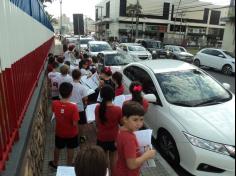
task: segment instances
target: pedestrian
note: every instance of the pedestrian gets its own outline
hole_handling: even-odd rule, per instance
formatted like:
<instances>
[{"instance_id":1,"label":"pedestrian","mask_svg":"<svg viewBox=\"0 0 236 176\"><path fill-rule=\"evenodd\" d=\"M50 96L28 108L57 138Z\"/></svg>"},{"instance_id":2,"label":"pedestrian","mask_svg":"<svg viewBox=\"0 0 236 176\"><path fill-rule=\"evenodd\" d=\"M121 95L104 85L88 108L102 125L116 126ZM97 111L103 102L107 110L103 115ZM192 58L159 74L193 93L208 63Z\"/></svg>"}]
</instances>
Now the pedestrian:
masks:
<instances>
[{"instance_id":1,"label":"pedestrian","mask_svg":"<svg viewBox=\"0 0 236 176\"><path fill-rule=\"evenodd\" d=\"M69 61L70 63L74 63L75 60L74 51L73 51L75 47L75 45L71 44L70 44L67 51L64 53L64 56L65 60L63 61Z\"/></svg>"},{"instance_id":2,"label":"pedestrian","mask_svg":"<svg viewBox=\"0 0 236 176\"><path fill-rule=\"evenodd\" d=\"M72 77L69 75L70 70L69 66L64 64L64 66L63 64L60 68L60 72L61 74L59 78L60 79L59 84L59 88L61 83L62 84L64 82L72 83L73 81Z\"/></svg>"},{"instance_id":3,"label":"pedestrian","mask_svg":"<svg viewBox=\"0 0 236 176\"><path fill-rule=\"evenodd\" d=\"M115 85L112 80L112 71L110 67L104 67L101 71L100 75L99 73L100 84L100 88L101 88L106 85L110 85L115 91Z\"/></svg>"},{"instance_id":4,"label":"pedestrian","mask_svg":"<svg viewBox=\"0 0 236 176\"><path fill-rule=\"evenodd\" d=\"M79 151L75 161L75 170L76 176L106 176L107 175L107 171L108 165L106 155L103 149L98 146L95 146L91 145L93 146L88 146L84 147Z\"/></svg>"},{"instance_id":5,"label":"pedestrian","mask_svg":"<svg viewBox=\"0 0 236 176\"><path fill-rule=\"evenodd\" d=\"M57 100L61 99L59 97L59 91L60 75L62 75L58 72L57 71L58 66L59 66L57 62L54 62L52 65L53 70L49 73L48 74L49 83L50 87L52 100Z\"/></svg>"},{"instance_id":6,"label":"pedestrian","mask_svg":"<svg viewBox=\"0 0 236 176\"><path fill-rule=\"evenodd\" d=\"M84 76L91 77L92 75L92 73L89 69L89 60L85 59L81 61L79 65L80 71L81 71L81 75Z\"/></svg>"},{"instance_id":7,"label":"pedestrian","mask_svg":"<svg viewBox=\"0 0 236 176\"><path fill-rule=\"evenodd\" d=\"M85 142L87 138L86 137L84 134L84 128L86 127L87 121L85 110L86 104L87 106L88 98L88 93L86 88L80 82L81 77L81 73L78 69L74 69L72 73L73 83L72 82L73 88L72 95L70 99L70 101L76 103L78 108L78 110L80 117L79 123L80 137L80 142L83 143Z\"/></svg>"},{"instance_id":8,"label":"pedestrian","mask_svg":"<svg viewBox=\"0 0 236 176\"><path fill-rule=\"evenodd\" d=\"M78 110L77 106L69 101L71 95L72 93L73 87L74 86L70 83L65 82L60 85L59 90L61 96L61 100L57 100L52 103L52 112L54 113L56 122L55 139L54 160L49 162L49 166L50 166L56 169L58 165L61 150L65 148L67 149L67 164L68 166L72 166L74 154L74 149L78 147L78 125L79 117Z\"/></svg>"},{"instance_id":9,"label":"pedestrian","mask_svg":"<svg viewBox=\"0 0 236 176\"><path fill-rule=\"evenodd\" d=\"M124 94L124 90L125 90L124 86L122 82L123 82L123 77L121 73L119 72L115 72L112 76L112 80L115 85L115 96L119 96Z\"/></svg>"},{"instance_id":10,"label":"pedestrian","mask_svg":"<svg viewBox=\"0 0 236 176\"><path fill-rule=\"evenodd\" d=\"M138 103L133 101L130 101L125 103L124 104L122 108L124 126L122 127L121 128L118 134L117 141L118 160L116 166L116 176L139 176L140 174L140 168L144 162L154 157L156 153L156 151L149 148L142 154L141 154L139 146L135 135L134 132L139 130L143 125L143 121L145 112L143 107Z\"/></svg>"},{"instance_id":11,"label":"pedestrian","mask_svg":"<svg viewBox=\"0 0 236 176\"><path fill-rule=\"evenodd\" d=\"M97 129L97 145L103 148L107 155L107 158L109 158L109 160L111 176L114 176L114 168L116 160L117 153L116 151L117 149L115 144L119 128L120 123L121 125L122 115L122 111L120 107L116 106L112 103L114 99L115 95L114 90L111 86L107 85L105 85L101 90L100 94L102 99L102 101L96 108L95 113Z\"/></svg>"},{"instance_id":12,"label":"pedestrian","mask_svg":"<svg viewBox=\"0 0 236 176\"><path fill-rule=\"evenodd\" d=\"M143 98L142 94L143 88L141 83L136 81L132 82L129 88L130 93L132 94L132 99L130 100L135 101L139 103L143 106L145 112L149 111L148 110L149 105L148 101L144 98Z\"/></svg>"}]
</instances>

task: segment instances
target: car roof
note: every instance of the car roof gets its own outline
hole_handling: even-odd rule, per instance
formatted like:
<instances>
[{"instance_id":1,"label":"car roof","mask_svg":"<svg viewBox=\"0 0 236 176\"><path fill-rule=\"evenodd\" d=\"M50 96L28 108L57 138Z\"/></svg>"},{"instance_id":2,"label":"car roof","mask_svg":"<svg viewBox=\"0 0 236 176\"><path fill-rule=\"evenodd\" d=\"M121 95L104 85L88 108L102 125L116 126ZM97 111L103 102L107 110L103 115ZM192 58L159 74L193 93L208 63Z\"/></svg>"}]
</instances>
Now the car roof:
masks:
<instances>
[{"instance_id":1,"label":"car roof","mask_svg":"<svg viewBox=\"0 0 236 176\"><path fill-rule=\"evenodd\" d=\"M90 41L87 43L92 44L108 44L108 42L104 41Z\"/></svg>"},{"instance_id":2,"label":"car roof","mask_svg":"<svg viewBox=\"0 0 236 176\"><path fill-rule=\"evenodd\" d=\"M103 55L108 55L117 54L119 52L117 51L102 51L99 53L105 54Z\"/></svg>"},{"instance_id":3,"label":"car roof","mask_svg":"<svg viewBox=\"0 0 236 176\"><path fill-rule=\"evenodd\" d=\"M203 48L202 50L208 49L220 51L226 51L228 50L216 48Z\"/></svg>"},{"instance_id":4,"label":"car roof","mask_svg":"<svg viewBox=\"0 0 236 176\"><path fill-rule=\"evenodd\" d=\"M130 64L129 66L134 65L142 65L147 67L153 71L154 73L158 73L171 72L178 71L183 70L181 71L194 69L198 68L188 63L181 61L169 59L159 59L157 60L150 60L144 61L137 63Z\"/></svg>"},{"instance_id":5,"label":"car roof","mask_svg":"<svg viewBox=\"0 0 236 176\"><path fill-rule=\"evenodd\" d=\"M142 46L140 44L136 43L120 43L120 44L128 46Z\"/></svg>"}]
</instances>

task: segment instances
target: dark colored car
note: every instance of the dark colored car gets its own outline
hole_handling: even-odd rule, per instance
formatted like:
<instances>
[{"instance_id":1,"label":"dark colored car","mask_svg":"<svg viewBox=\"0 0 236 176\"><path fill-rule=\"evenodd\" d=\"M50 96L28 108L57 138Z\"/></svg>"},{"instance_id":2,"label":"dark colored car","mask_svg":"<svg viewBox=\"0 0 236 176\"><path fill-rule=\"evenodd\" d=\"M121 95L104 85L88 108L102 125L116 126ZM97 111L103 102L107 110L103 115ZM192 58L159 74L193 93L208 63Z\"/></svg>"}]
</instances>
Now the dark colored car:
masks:
<instances>
[{"instance_id":1,"label":"dark colored car","mask_svg":"<svg viewBox=\"0 0 236 176\"><path fill-rule=\"evenodd\" d=\"M141 45L144 47L152 54L152 58L155 59L163 57L166 58L166 54L167 55L165 50L163 49L161 41L157 41L152 39L138 39L137 38L136 43L142 44Z\"/></svg>"}]
</instances>

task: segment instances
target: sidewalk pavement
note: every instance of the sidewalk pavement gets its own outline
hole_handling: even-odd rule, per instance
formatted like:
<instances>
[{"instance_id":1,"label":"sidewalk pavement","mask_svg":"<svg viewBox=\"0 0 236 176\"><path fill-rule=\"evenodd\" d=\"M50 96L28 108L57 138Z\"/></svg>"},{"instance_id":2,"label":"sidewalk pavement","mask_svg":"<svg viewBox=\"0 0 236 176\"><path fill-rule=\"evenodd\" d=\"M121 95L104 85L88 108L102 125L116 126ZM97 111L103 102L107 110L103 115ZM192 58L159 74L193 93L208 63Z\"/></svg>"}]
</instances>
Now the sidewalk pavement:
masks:
<instances>
[{"instance_id":1,"label":"sidewalk pavement","mask_svg":"<svg viewBox=\"0 0 236 176\"><path fill-rule=\"evenodd\" d=\"M50 167L48 166L48 162L53 159L54 143L54 134L55 134L54 130L55 124L51 123L50 110L49 111L47 121L47 125L46 132L47 136L46 137L46 146L44 156L44 162L43 167L42 176L56 176L56 171ZM156 168L148 168L142 169L142 171L141 176L178 176L175 173L159 154L157 154L155 158ZM88 139L85 144L84 144L79 147L84 147L82 146L86 145L96 144L96 129L95 124L88 124L86 128L86 129L85 133ZM59 165L66 165L66 151L64 150L62 151L60 160ZM61 46L59 42L57 40L55 43L55 49L58 54L60 53Z\"/></svg>"}]
</instances>

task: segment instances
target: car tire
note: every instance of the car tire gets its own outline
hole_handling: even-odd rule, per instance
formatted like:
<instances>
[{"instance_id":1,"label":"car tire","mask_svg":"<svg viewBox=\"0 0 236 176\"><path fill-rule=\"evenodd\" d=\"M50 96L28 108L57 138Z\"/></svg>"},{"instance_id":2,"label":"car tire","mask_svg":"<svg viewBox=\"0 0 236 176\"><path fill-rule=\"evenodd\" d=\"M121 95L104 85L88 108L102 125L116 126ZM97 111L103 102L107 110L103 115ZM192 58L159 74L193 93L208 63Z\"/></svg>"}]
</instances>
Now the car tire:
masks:
<instances>
[{"instance_id":1,"label":"car tire","mask_svg":"<svg viewBox=\"0 0 236 176\"><path fill-rule=\"evenodd\" d=\"M179 165L180 163L180 158L179 154L175 141L171 135L170 134L170 133L165 130L163 130L158 134L157 143L157 147L160 152L167 161L173 163L171 164Z\"/></svg>"},{"instance_id":2,"label":"car tire","mask_svg":"<svg viewBox=\"0 0 236 176\"><path fill-rule=\"evenodd\" d=\"M226 75L232 75L233 71L232 70L232 66L230 65L224 65L222 68L222 73Z\"/></svg>"},{"instance_id":3,"label":"car tire","mask_svg":"<svg viewBox=\"0 0 236 176\"><path fill-rule=\"evenodd\" d=\"M201 65L200 60L199 59L195 59L193 62L194 65L198 67L202 66Z\"/></svg>"}]
</instances>

